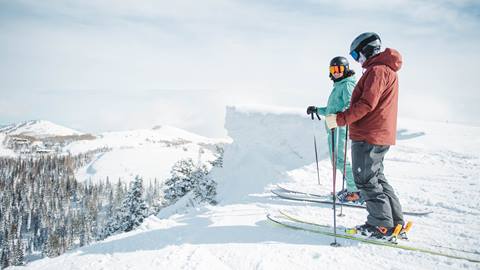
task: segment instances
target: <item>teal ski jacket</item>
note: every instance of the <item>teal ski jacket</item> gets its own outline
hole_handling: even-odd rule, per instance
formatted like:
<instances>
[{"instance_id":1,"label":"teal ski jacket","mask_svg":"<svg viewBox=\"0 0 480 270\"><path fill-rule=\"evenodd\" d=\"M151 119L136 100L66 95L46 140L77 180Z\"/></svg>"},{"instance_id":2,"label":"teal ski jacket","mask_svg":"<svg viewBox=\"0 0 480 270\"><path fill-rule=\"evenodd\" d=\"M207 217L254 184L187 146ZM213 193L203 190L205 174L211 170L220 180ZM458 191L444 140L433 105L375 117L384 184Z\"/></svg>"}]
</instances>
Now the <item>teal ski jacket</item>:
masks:
<instances>
[{"instance_id":1,"label":"teal ski jacket","mask_svg":"<svg viewBox=\"0 0 480 270\"><path fill-rule=\"evenodd\" d=\"M334 114L345 111L350 105L351 96L356 84L356 80L354 76L350 76L340 81L334 83L334 87L329 97L328 102L326 107L317 107L318 114L325 116L329 114ZM348 192L354 192L358 191L354 179L350 161L349 160L345 161L344 160L345 143L346 131L346 126L335 128L335 138L334 138L337 160L336 165L338 170L345 174L346 186ZM332 142L331 133L325 124L325 128L327 132L327 137L330 153L330 159L332 156ZM344 163L345 162L345 169L344 167Z\"/></svg>"},{"instance_id":2,"label":"teal ski jacket","mask_svg":"<svg viewBox=\"0 0 480 270\"><path fill-rule=\"evenodd\" d=\"M317 107L317 111L320 115L325 116L330 114L334 114L345 111L349 107L352 94L354 87L355 89L356 81L355 76L351 76L340 81L334 83L334 87L329 97L328 102L326 107Z\"/></svg>"}]
</instances>

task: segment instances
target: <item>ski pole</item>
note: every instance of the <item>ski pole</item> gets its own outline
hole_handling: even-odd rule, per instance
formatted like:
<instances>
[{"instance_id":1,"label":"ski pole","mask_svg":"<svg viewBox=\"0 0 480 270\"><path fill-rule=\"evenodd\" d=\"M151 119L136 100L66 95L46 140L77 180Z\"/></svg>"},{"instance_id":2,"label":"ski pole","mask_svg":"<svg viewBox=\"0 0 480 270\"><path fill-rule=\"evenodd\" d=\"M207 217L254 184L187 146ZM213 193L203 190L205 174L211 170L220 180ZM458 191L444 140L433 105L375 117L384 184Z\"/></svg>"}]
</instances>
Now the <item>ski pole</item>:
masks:
<instances>
[{"instance_id":1,"label":"ski pole","mask_svg":"<svg viewBox=\"0 0 480 270\"><path fill-rule=\"evenodd\" d=\"M317 174L318 184L320 185L319 169L318 160L318 154L316 140L314 124L314 122L312 122L312 127L314 142L314 146L316 162ZM318 120L322 120L321 119L318 114L317 112L316 114ZM312 112L311 117L311 119L314 120L314 116Z\"/></svg>"},{"instance_id":2,"label":"ski pole","mask_svg":"<svg viewBox=\"0 0 480 270\"><path fill-rule=\"evenodd\" d=\"M335 144L335 128L331 129L332 145L332 154L333 174L333 193L332 197L333 203L333 209L334 229L334 241L330 245L334 247L337 247L341 245L337 243L336 234L336 187L336 165Z\"/></svg>"},{"instance_id":3,"label":"ski pole","mask_svg":"<svg viewBox=\"0 0 480 270\"><path fill-rule=\"evenodd\" d=\"M345 188L346 176L346 163L347 155L348 137L348 124L346 127L345 141L344 158L343 175L342 188L342 192ZM341 204L341 210L339 216L341 217L345 216L343 213L343 204Z\"/></svg>"}]
</instances>

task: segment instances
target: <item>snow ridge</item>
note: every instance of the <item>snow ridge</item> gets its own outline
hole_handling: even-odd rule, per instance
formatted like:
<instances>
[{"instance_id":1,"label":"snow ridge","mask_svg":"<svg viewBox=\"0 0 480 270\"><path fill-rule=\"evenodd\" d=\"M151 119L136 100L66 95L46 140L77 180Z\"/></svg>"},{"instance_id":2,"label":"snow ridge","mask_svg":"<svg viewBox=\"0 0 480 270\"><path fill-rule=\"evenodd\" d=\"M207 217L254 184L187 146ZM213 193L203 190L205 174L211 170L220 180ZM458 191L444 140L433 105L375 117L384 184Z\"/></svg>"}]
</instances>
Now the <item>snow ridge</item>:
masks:
<instances>
[{"instance_id":1,"label":"snow ridge","mask_svg":"<svg viewBox=\"0 0 480 270\"><path fill-rule=\"evenodd\" d=\"M55 124L49 121L43 120L32 120L28 121L7 125L0 128L0 133L5 133L9 135L19 135L28 136L36 138L44 138L48 137L61 136L82 135L83 133L66 127Z\"/></svg>"},{"instance_id":2,"label":"snow ridge","mask_svg":"<svg viewBox=\"0 0 480 270\"><path fill-rule=\"evenodd\" d=\"M273 107L273 113L266 112L270 107L259 107L251 106L227 107L225 127L233 140L232 144L226 145L224 157L224 168L212 172L215 178L219 179L218 194L220 201L229 202L237 200L244 200L251 194L262 193L267 185L286 179L285 172L310 164L315 160L313 141L312 128L314 129L317 139L323 141L326 137L323 121L311 120L305 113L300 114L301 109ZM327 157L328 149L322 146L318 150L321 158Z\"/></svg>"}]
</instances>

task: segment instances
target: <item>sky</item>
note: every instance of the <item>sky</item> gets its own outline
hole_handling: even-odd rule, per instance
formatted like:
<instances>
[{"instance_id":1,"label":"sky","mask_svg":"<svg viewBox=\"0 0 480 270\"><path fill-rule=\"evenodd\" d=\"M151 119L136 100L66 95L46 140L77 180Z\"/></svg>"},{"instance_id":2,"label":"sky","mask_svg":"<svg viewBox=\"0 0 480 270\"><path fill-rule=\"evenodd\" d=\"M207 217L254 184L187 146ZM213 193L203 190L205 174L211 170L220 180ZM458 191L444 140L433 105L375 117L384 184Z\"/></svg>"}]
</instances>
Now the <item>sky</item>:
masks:
<instances>
[{"instance_id":1,"label":"sky","mask_svg":"<svg viewBox=\"0 0 480 270\"><path fill-rule=\"evenodd\" d=\"M328 77L328 62L337 55L347 56L351 41L362 32L378 32L384 45L399 50L403 57L404 65L400 72L400 117L464 123L480 126L480 88L474 79L480 59L480 2L464 0L388 1L261 0L187 0L169 1L137 0L66 0L62 1L0 0L0 125L37 118L47 120L86 132L98 133L106 131L148 128L161 124L171 125L211 137L225 136L224 122L226 106L238 104L262 104L305 108L309 105L325 105L333 84ZM348 56L352 68L361 76L362 68Z\"/></svg>"}]
</instances>

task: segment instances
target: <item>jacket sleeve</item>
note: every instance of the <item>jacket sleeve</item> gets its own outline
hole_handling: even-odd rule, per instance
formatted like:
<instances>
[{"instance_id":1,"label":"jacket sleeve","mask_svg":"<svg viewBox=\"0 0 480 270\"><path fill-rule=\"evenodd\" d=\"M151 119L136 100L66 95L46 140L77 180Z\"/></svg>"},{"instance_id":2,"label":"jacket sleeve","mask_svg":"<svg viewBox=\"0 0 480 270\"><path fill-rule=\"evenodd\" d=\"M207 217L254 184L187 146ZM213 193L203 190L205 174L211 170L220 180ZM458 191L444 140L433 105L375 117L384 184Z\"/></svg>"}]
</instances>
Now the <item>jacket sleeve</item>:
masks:
<instances>
[{"instance_id":1,"label":"jacket sleeve","mask_svg":"<svg viewBox=\"0 0 480 270\"><path fill-rule=\"evenodd\" d=\"M355 86L355 84L353 83L347 83L345 88L342 93L342 99L343 103L342 112L349 108L351 100L352 93Z\"/></svg>"},{"instance_id":2,"label":"jacket sleeve","mask_svg":"<svg viewBox=\"0 0 480 270\"><path fill-rule=\"evenodd\" d=\"M326 109L328 108L324 107L317 107L317 111L319 115L325 116L326 112Z\"/></svg>"},{"instance_id":3,"label":"jacket sleeve","mask_svg":"<svg viewBox=\"0 0 480 270\"><path fill-rule=\"evenodd\" d=\"M385 74L383 70L379 68L375 67L368 73L364 83L363 91L359 100L352 104L349 109L344 112L337 115L337 124L340 126L349 125L361 119L368 113L375 109L382 94L385 89Z\"/></svg>"}]
</instances>

